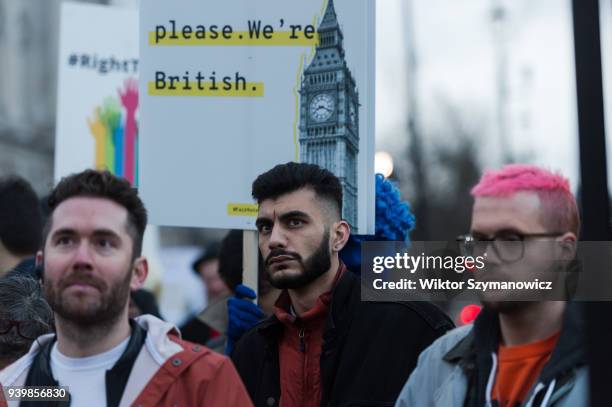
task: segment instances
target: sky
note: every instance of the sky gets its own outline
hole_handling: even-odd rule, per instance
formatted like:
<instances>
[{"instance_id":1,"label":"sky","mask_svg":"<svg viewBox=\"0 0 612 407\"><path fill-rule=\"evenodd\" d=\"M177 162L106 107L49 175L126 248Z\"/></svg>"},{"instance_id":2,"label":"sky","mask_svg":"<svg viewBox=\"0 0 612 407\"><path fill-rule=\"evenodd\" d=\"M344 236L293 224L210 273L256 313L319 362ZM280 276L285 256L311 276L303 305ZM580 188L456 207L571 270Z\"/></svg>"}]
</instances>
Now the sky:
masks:
<instances>
[{"instance_id":1,"label":"sky","mask_svg":"<svg viewBox=\"0 0 612 407\"><path fill-rule=\"evenodd\" d=\"M419 125L424 133L431 134L444 127L444 109L449 106L456 110L467 127L476 130L482 135L478 142L481 164L486 168L496 168L503 164L499 133L496 60L501 44L496 38L491 16L493 5L500 4L506 9L504 50L506 57L508 97L505 112L509 152L516 160L537 164L562 173L569 178L574 192L578 186L579 178L576 101L571 0L472 0L459 2L454 0L376 0L376 149L397 152L407 147L406 120L408 108L407 53L406 33L412 35L417 64L414 73ZM604 98L612 99L612 0L601 0L602 55L604 67ZM608 167L609 190L612 188L612 100L606 104ZM118 5L138 5L138 0L111 0ZM450 140L436 140L431 136L426 141L426 150L436 143Z\"/></svg>"},{"instance_id":2,"label":"sky","mask_svg":"<svg viewBox=\"0 0 612 407\"><path fill-rule=\"evenodd\" d=\"M505 112L509 152L515 159L539 165L560 172L569 178L572 188L576 190L579 181L578 143L571 0L515 0L511 1L481 0L458 2L451 0L386 0L377 2L377 100L376 98L377 148L398 151L406 146L406 121L408 86L406 33L411 30L416 58L415 91L418 107L418 121L423 133L428 135L426 147L438 142L432 134L444 126L444 108L450 106L457 111L465 124L480 134L477 144L481 163L485 168L496 168L502 164L498 121L497 70L499 55L506 55L507 102ZM612 2L602 2L602 43L604 66L610 66L612 29ZM494 25L491 17L494 4L502 4L506 12L503 35L499 35L500 24ZM612 97L612 78L604 78L607 97ZM607 106L608 130L612 119L611 102ZM608 156L612 157L612 142L607 142ZM412 19L406 12L412 8ZM408 30L406 24L411 23L412 28Z\"/></svg>"}]
</instances>

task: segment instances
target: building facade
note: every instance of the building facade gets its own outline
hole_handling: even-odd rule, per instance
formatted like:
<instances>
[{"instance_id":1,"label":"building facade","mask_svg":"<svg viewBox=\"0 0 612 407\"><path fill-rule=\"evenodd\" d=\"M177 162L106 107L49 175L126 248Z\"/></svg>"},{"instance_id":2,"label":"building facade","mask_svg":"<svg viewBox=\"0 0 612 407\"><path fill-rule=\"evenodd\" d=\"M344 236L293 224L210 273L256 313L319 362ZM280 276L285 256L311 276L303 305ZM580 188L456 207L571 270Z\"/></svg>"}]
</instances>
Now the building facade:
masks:
<instances>
[{"instance_id":1,"label":"building facade","mask_svg":"<svg viewBox=\"0 0 612 407\"><path fill-rule=\"evenodd\" d=\"M357 164L359 148L359 99L356 83L346 63L343 42L343 36L334 7L333 0L329 0L324 16L318 28L319 40L313 59L303 73L300 91L300 115L299 126L300 158L301 162L316 164L331 171L340 179L343 189L343 218L349 222L355 232L357 224Z\"/></svg>"}]
</instances>

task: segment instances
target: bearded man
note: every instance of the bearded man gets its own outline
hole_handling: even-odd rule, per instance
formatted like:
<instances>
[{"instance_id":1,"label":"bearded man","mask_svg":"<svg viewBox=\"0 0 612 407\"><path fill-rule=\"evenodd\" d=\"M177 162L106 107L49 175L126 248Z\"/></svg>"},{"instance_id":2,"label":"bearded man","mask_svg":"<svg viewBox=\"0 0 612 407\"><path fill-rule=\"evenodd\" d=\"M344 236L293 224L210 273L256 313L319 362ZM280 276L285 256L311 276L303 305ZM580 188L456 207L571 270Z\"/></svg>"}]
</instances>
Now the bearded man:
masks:
<instances>
[{"instance_id":1,"label":"bearded man","mask_svg":"<svg viewBox=\"0 0 612 407\"><path fill-rule=\"evenodd\" d=\"M246 333L233 349L232 358L256 406L307 407L357 405L392 405L417 361L419 353L452 326L452 322L436 307L428 303L377 303L361 301L359 277L347 271L338 254L349 238L351 226L342 218L342 187L339 179L329 171L312 164L287 163L276 167L258 177L253 183L252 194L260 206L256 223L259 236L259 245L268 279L273 286L283 290L275 305L275 314Z\"/></svg>"},{"instance_id":2,"label":"bearded man","mask_svg":"<svg viewBox=\"0 0 612 407\"><path fill-rule=\"evenodd\" d=\"M28 353L0 373L1 386L26 386L65 387L69 396L44 401L46 406L124 406L131 405L154 406L198 406L202 405L225 406L251 406L251 402L230 360L202 346L182 341L176 327L148 314L131 321L128 317L130 291L141 288L148 274L147 259L141 255L143 236L147 222L146 210L136 191L126 180L105 172L88 170L62 179L49 196L49 206L53 210L44 229L44 249L37 254L37 262L43 265L43 292L55 314L56 333L38 337ZM39 398L25 400L9 400L10 405L19 401L21 406L38 405ZM0 406L5 403L0 394Z\"/></svg>"}]
</instances>

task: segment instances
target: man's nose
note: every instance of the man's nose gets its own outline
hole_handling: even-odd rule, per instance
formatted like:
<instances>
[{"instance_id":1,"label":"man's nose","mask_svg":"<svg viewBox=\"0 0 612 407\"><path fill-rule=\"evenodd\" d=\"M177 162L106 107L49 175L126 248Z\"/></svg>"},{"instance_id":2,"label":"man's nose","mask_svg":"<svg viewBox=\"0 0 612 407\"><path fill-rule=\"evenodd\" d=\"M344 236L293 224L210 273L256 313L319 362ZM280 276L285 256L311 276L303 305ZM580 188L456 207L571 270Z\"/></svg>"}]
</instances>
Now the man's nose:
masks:
<instances>
[{"instance_id":1,"label":"man's nose","mask_svg":"<svg viewBox=\"0 0 612 407\"><path fill-rule=\"evenodd\" d=\"M92 257L91 248L87 240L83 239L78 245L76 251L74 260L73 265L74 268L86 268L91 269L93 260Z\"/></svg>"},{"instance_id":2,"label":"man's nose","mask_svg":"<svg viewBox=\"0 0 612 407\"><path fill-rule=\"evenodd\" d=\"M271 230L270 235L269 243L268 244L270 249L285 248L287 243L285 234L282 228L278 225L274 225Z\"/></svg>"}]
</instances>

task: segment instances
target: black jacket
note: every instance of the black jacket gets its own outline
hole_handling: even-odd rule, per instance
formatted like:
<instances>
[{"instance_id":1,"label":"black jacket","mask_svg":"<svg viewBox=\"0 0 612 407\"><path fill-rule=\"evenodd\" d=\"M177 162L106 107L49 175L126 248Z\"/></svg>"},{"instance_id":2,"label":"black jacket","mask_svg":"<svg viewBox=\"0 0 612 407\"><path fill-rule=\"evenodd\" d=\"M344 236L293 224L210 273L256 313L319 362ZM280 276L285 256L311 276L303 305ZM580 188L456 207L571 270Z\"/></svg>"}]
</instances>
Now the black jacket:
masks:
<instances>
[{"instance_id":1,"label":"black jacket","mask_svg":"<svg viewBox=\"0 0 612 407\"><path fill-rule=\"evenodd\" d=\"M423 302L390 303L372 302L362 302L360 296L360 278L349 272L345 272L334 289L325 329L321 356L322 406L392 406L409 375L416 365L418 355L437 338L453 327L451 320L434 305ZM235 347L232 358L255 405L263 407L278 406L280 396L278 341L284 327L276 317L272 316L247 332Z\"/></svg>"},{"instance_id":2,"label":"black jacket","mask_svg":"<svg viewBox=\"0 0 612 407\"><path fill-rule=\"evenodd\" d=\"M193 316L183 324L183 325L179 327L181 334L181 338L184 340L205 345L210 340L212 331L210 327L204 323L199 320L197 316Z\"/></svg>"}]
</instances>

